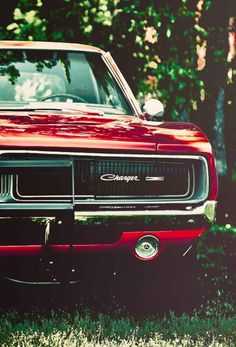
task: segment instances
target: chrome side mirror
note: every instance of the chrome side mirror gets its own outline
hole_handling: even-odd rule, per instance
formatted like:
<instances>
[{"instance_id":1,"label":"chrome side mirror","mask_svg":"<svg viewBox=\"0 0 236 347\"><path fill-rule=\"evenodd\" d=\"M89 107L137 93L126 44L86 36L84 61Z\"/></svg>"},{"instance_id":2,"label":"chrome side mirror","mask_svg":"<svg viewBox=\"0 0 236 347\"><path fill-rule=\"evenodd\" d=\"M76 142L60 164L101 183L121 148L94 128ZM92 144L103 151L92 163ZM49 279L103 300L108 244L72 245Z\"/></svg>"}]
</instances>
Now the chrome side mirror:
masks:
<instances>
[{"instance_id":1,"label":"chrome side mirror","mask_svg":"<svg viewBox=\"0 0 236 347\"><path fill-rule=\"evenodd\" d=\"M162 120L164 113L164 107L161 101L160 101L156 99L150 99L146 101L143 107L144 117L147 120L151 120L149 121L156 119L154 120L160 121Z\"/></svg>"}]
</instances>

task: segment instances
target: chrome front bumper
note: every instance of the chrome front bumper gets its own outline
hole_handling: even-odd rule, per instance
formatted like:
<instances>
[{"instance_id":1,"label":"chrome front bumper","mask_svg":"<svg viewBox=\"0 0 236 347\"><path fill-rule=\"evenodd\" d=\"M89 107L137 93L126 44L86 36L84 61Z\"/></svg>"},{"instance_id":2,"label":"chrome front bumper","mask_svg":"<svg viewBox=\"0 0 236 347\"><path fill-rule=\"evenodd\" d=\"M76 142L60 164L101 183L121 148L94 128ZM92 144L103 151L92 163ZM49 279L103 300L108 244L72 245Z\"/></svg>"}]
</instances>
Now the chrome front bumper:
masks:
<instances>
[{"instance_id":1,"label":"chrome front bumper","mask_svg":"<svg viewBox=\"0 0 236 347\"><path fill-rule=\"evenodd\" d=\"M203 205L196 207L188 207L180 209L163 210L125 211L84 211L76 211L74 215L74 220L76 224L89 225L102 225L106 226L119 225L130 226L139 225L164 225L173 226L175 230L180 225L186 224L186 226L197 224L199 226L207 225L213 223L215 219L216 209L216 201L206 201Z\"/></svg>"},{"instance_id":2,"label":"chrome front bumper","mask_svg":"<svg viewBox=\"0 0 236 347\"><path fill-rule=\"evenodd\" d=\"M185 224L188 229L191 225L199 227L212 224L215 220L216 206L216 201L206 201L203 205L195 207L187 206L186 208L165 210L135 210L101 211L71 211L70 216L70 221L77 225L90 226L117 226L121 227L138 226L146 226L150 225L158 227L163 226L170 228L177 229ZM34 216L34 211L31 211L31 216L24 215L25 210L21 211L19 215L13 216L11 210L11 216L4 216L0 217L0 221L8 219L22 219L45 225L47 228L48 222L62 224L64 221L64 217L60 217L59 210L54 217L54 212L49 212L49 216Z\"/></svg>"},{"instance_id":3,"label":"chrome front bumper","mask_svg":"<svg viewBox=\"0 0 236 347\"><path fill-rule=\"evenodd\" d=\"M2 230L2 238L0 238L0 257L24 256L39 256L51 254L60 255L64 254L68 256L72 254L89 254L93 252L104 254L111 252L124 252L135 255L134 248L139 239L146 235L151 235L156 237L160 242L161 247L158 255L170 246L188 246L205 231L207 227L214 222L216 206L216 201L206 201L203 205L190 209L163 210L155 211L100 211L96 212L76 211L68 215L63 214L54 216L24 216L20 215L0 217L0 227ZM78 237L83 233L90 236L89 242L80 242L79 238L75 240L73 236ZM98 235L105 235L106 240L100 241L95 241L93 231ZM110 240L107 236L113 235L114 231L114 239ZM39 239L34 238L38 233ZM60 233L63 237L63 240L60 239Z\"/></svg>"}]
</instances>

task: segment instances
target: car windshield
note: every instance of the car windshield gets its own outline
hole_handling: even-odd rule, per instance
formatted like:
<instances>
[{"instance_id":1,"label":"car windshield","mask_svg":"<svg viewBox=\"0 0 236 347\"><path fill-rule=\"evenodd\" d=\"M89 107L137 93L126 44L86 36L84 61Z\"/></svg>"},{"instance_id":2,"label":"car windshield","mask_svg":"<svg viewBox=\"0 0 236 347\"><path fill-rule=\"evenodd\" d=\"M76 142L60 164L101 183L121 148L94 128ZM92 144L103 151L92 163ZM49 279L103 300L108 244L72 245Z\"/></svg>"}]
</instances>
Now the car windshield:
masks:
<instances>
[{"instance_id":1,"label":"car windshield","mask_svg":"<svg viewBox=\"0 0 236 347\"><path fill-rule=\"evenodd\" d=\"M104 62L100 53L40 50L5 50L0 50L0 107L25 105L36 102L45 103L54 102L83 104L83 107L94 110L95 109L104 113L115 114L126 114L132 115L134 112L115 79Z\"/></svg>"}]
</instances>

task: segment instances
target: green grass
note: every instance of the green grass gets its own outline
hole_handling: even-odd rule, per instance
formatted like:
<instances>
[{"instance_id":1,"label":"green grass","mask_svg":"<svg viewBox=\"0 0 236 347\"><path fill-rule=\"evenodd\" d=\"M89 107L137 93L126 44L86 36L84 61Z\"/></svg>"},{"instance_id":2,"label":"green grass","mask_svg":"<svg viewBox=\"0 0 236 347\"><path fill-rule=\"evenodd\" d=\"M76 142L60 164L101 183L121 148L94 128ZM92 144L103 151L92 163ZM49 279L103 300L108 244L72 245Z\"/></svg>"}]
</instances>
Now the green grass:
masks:
<instances>
[{"instance_id":1,"label":"green grass","mask_svg":"<svg viewBox=\"0 0 236 347\"><path fill-rule=\"evenodd\" d=\"M1 346L35 346L49 346L47 347L62 346L74 347L81 346L144 346L148 347L161 346L202 346L213 347L222 346L226 347L231 346L236 346L236 316L233 305L228 302L223 304L220 300L215 300L190 316L184 315L178 317L172 312L163 317L156 315L150 317L140 318L124 315L124 312L118 310L109 314L97 314L84 308L78 309L74 314L63 312L51 312L50 316L38 311L34 311L30 313L22 315L16 312L10 312L0 315L0 340Z\"/></svg>"},{"instance_id":2,"label":"green grass","mask_svg":"<svg viewBox=\"0 0 236 347\"><path fill-rule=\"evenodd\" d=\"M214 296L219 296L223 293L231 293L234 301L236 304L236 270L235 272L236 264L236 227L229 224L224 225L215 225L209 230L203 234L198 243L198 257L201 267L201 271L199 280L202 288L202 294L205 298L207 300Z\"/></svg>"},{"instance_id":3,"label":"green grass","mask_svg":"<svg viewBox=\"0 0 236 347\"><path fill-rule=\"evenodd\" d=\"M136 316L122 309L115 306L108 307L104 314L82 305L71 311L66 310L48 311L37 309L27 313L14 310L0 311L0 346L7 347L36 347L40 346L49 347L77 347L81 346L92 347L106 346L111 347L119 346L130 347L158 347L167 346L180 347L184 346L227 347L236 347L236 273L235 269L236 243L236 228L228 225L224 226L214 225L200 240L198 244L198 258L201 265L199 276L204 304L190 315L178 315L173 312L162 314Z\"/></svg>"}]
</instances>

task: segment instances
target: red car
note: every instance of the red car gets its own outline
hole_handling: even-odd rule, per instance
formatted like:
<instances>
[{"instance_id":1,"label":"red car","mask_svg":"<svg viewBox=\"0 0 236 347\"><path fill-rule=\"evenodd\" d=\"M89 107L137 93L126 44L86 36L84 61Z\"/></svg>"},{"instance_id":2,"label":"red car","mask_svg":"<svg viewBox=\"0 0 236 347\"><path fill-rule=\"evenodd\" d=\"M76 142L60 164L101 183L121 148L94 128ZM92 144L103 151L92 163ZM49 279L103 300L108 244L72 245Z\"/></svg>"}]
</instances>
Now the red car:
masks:
<instances>
[{"instance_id":1,"label":"red car","mask_svg":"<svg viewBox=\"0 0 236 347\"><path fill-rule=\"evenodd\" d=\"M214 220L217 190L217 179L214 159L209 141L200 129L192 123L164 122L158 118L164 112L158 100L148 100L142 110L110 54L94 47L76 44L41 42L20 42L0 41L0 51L0 247L1 275L10 281L26 284L86 283L87 289L93 289L95 293L108 288L112 282L116 295L127 296L143 296L146 290L145 302L166 293L170 301L179 301L194 293L191 288L195 264L194 243Z\"/></svg>"}]
</instances>

